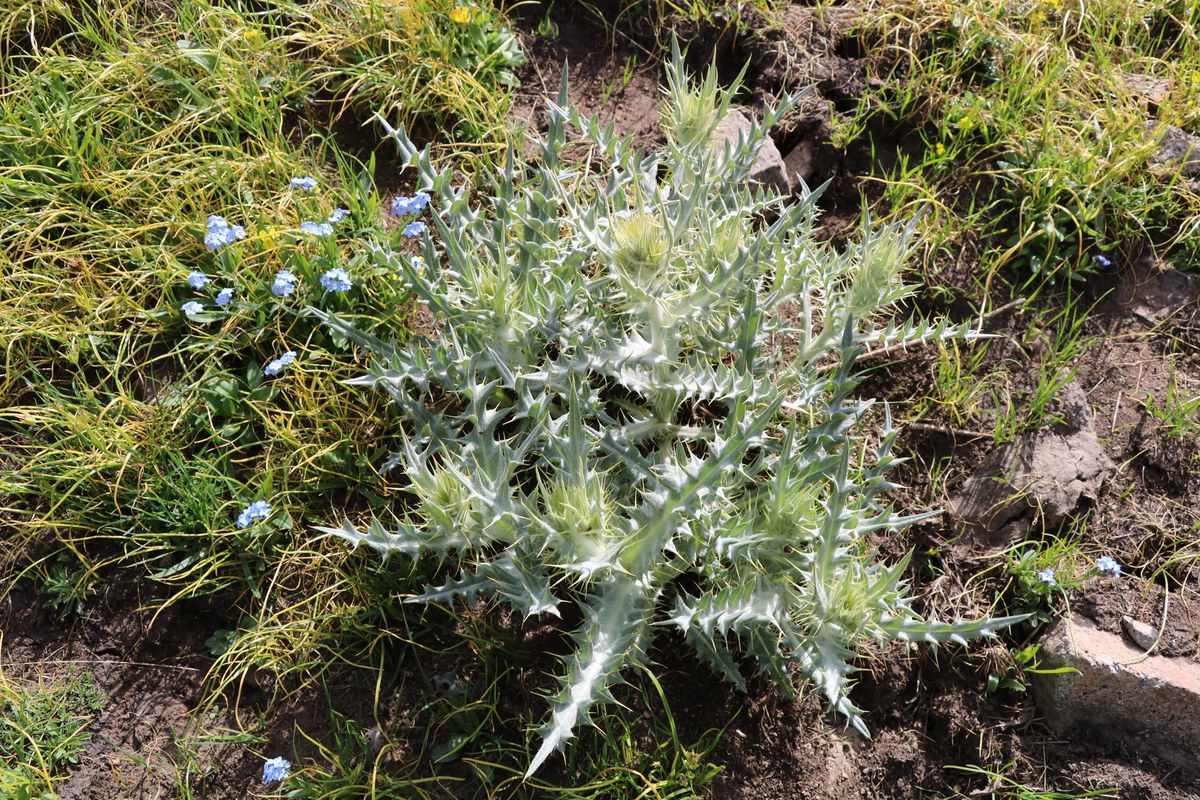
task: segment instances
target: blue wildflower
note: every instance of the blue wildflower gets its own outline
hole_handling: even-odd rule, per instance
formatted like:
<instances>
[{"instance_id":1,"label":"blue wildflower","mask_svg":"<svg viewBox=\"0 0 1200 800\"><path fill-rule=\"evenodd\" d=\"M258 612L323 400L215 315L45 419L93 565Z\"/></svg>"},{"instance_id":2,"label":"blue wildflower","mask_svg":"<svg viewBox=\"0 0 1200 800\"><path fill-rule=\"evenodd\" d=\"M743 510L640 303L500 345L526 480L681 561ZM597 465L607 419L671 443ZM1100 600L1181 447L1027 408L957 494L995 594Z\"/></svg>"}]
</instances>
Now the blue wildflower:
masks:
<instances>
[{"instance_id":1,"label":"blue wildflower","mask_svg":"<svg viewBox=\"0 0 1200 800\"><path fill-rule=\"evenodd\" d=\"M301 231L307 234L315 236L328 236L333 234L333 228L331 224L327 222L322 223L318 223L310 221L306 221L301 223L300 227Z\"/></svg>"},{"instance_id":2,"label":"blue wildflower","mask_svg":"<svg viewBox=\"0 0 1200 800\"><path fill-rule=\"evenodd\" d=\"M426 223L420 220L411 222L405 227L403 232L406 237L411 238L418 236L426 231Z\"/></svg>"},{"instance_id":3,"label":"blue wildflower","mask_svg":"<svg viewBox=\"0 0 1200 800\"><path fill-rule=\"evenodd\" d=\"M238 529L244 529L257 522L265 521L269 516L271 512L271 508L270 504L262 500L258 500L246 507L239 516L236 524Z\"/></svg>"},{"instance_id":4,"label":"blue wildflower","mask_svg":"<svg viewBox=\"0 0 1200 800\"><path fill-rule=\"evenodd\" d=\"M245 238L245 230L242 226L231 225L222 217L218 215L210 215L207 222L207 232L204 238L205 245L210 250L215 251L238 240Z\"/></svg>"},{"instance_id":5,"label":"blue wildflower","mask_svg":"<svg viewBox=\"0 0 1200 800\"><path fill-rule=\"evenodd\" d=\"M1093 256L1093 260L1096 265L1101 268L1104 269L1111 267L1112 261L1103 255L1098 254Z\"/></svg>"},{"instance_id":6,"label":"blue wildflower","mask_svg":"<svg viewBox=\"0 0 1200 800\"><path fill-rule=\"evenodd\" d=\"M417 192L409 201L408 205L411 213L420 213L429 205L430 197L428 193L424 192Z\"/></svg>"},{"instance_id":7,"label":"blue wildflower","mask_svg":"<svg viewBox=\"0 0 1200 800\"><path fill-rule=\"evenodd\" d=\"M210 282L210 279L201 271L196 270L189 273L187 277L187 282L192 288L197 290L201 289Z\"/></svg>"},{"instance_id":8,"label":"blue wildflower","mask_svg":"<svg viewBox=\"0 0 1200 800\"><path fill-rule=\"evenodd\" d=\"M391 212L393 216L403 216L412 213L411 203L411 199L407 197L399 197L393 200L391 208Z\"/></svg>"},{"instance_id":9,"label":"blue wildflower","mask_svg":"<svg viewBox=\"0 0 1200 800\"><path fill-rule=\"evenodd\" d=\"M1048 568L1037 573L1037 578L1048 586L1052 587L1057 586L1057 582L1054 569Z\"/></svg>"},{"instance_id":10,"label":"blue wildflower","mask_svg":"<svg viewBox=\"0 0 1200 800\"><path fill-rule=\"evenodd\" d=\"M215 299L216 304L224 309L231 302L234 292L233 288L226 287L219 292Z\"/></svg>"},{"instance_id":11,"label":"blue wildflower","mask_svg":"<svg viewBox=\"0 0 1200 800\"><path fill-rule=\"evenodd\" d=\"M1101 556L1096 563L1096 568L1101 572L1116 577L1120 577L1121 573L1121 566L1116 560L1108 556Z\"/></svg>"},{"instance_id":12,"label":"blue wildflower","mask_svg":"<svg viewBox=\"0 0 1200 800\"><path fill-rule=\"evenodd\" d=\"M316 190L318 183L314 177L295 177L291 178L290 183L291 188L310 192Z\"/></svg>"},{"instance_id":13,"label":"blue wildflower","mask_svg":"<svg viewBox=\"0 0 1200 800\"><path fill-rule=\"evenodd\" d=\"M344 292L350 290L352 283L349 275L345 269L340 268L332 268L322 275L320 282L327 292Z\"/></svg>"},{"instance_id":14,"label":"blue wildflower","mask_svg":"<svg viewBox=\"0 0 1200 800\"><path fill-rule=\"evenodd\" d=\"M201 313L204 309L202 304L193 300L194 301L189 301L183 304L181 308L184 314L190 317Z\"/></svg>"},{"instance_id":15,"label":"blue wildflower","mask_svg":"<svg viewBox=\"0 0 1200 800\"><path fill-rule=\"evenodd\" d=\"M274 376L279 374L283 368L290 365L295 362L297 353L289 350L279 357L268 363L263 369L264 375L269 376Z\"/></svg>"},{"instance_id":16,"label":"blue wildflower","mask_svg":"<svg viewBox=\"0 0 1200 800\"><path fill-rule=\"evenodd\" d=\"M281 757L278 757L267 760L263 765L263 783L271 783L281 781L287 778L290 774L291 762Z\"/></svg>"},{"instance_id":17,"label":"blue wildflower","mask_svg":"<svg viewBox=\"0 0 1200 800\"><path fill-rule=\"evenodd\" d=\"M271 291L274 295L286 297L294 292L298 280L296 276L288 270L281 270L275 277L271 287Z\"/></svg>"},{"instance_id":18,"label":"blue wildflower","mask_svg":"<svg viewBox=\"0 0 1200 800\"><path fill-rule=\"evenodd\" d=\"M348 209L338 207L330 215L327 221L331 224L338 224L351 215Z\"/></svg>"}]
</instances>

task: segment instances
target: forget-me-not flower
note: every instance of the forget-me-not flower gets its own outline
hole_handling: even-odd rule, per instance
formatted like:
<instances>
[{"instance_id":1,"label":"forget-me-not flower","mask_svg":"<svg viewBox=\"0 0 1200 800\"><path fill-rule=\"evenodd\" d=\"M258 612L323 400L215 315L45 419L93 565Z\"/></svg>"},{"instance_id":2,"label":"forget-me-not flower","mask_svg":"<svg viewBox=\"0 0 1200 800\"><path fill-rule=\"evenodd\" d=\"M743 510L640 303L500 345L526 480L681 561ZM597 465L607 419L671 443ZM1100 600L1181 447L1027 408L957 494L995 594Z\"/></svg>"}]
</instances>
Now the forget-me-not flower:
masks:
<instances>
[{"instance_id":1,"label":"forget-me-not flower","mask_svg":"<svg viewBox=\"0 0 1200 800\"><path fill-rule=\"evenodd\" d=\"M281 757L278 757L267 760L263 765L263 783L271 783L281 781L290 775L291 762Z\"/></svg>"},{"instance_id":2,"label":"forget-me-not flower","mask_svg":"<svg viewBox=\"0 0 1200 800\"><path fill-rule=\"evenodd\" d=\"M418 236L426 230L426 223L422 221L418 220L406 225L403 232L406 237L411 238Z\"/></svg>"},{"instance_id":3,"label":"forget-me-not flower","mask_svg":"<svg viewBox=\"0 0 1200 800\"><path fill-rule=\"evenodd\" d=\"M219 292L215 299L216 304L224 309L231 302L234 292L234 288L225 287Z\"/></svg>"},{"instance_id":4,"label":"forget-me-not flower","mask_svg":"<svg viewBox=\"0 0 1200 800\"><path fill-rule=\"evenodd\" d=\"M269 517L271 510L270 504L262 500L258 500L246 507L239 516L236 524L238 529L245 529L254 523L264 521Z\"/></svg>"},{"instance_id":5,"label":"forget-me-not flower","mask_svg":"<svg viewBox=\"0 0 1200 800\"><path fill-rule=\"evenodd\" d=\"M320 282L327 292L344 292L350 290L352 283L349 275L345 269L339 267L337 268L332 268L322 275Z\"/></svg>"},{"instance_id":6,"label":"forget-me-not flower","mask_svg":"<svg viewBox=\"0 0 1200 800\"><path fill-rule=\"evenodd\" d=\"M1098 254L1093 256L1093 260L1096 265L1101 268L1104 269L1111 267L1112 263L1110 259L1103 255Z\"/></svg>"},{"instance_id":7,"label":"forget-me-not flower","mask_svg":"<svg viewBox=\"0 0 1200 800\"><path fill-rule=\"evenodd\" d=\"M401 216L420 213L427 207L430 201L430 197L428 193L424 192L418 192L412 197L401 196L394 199L391 208L392 215L397 216Z\"/></svg>"},{"instance_id":8,"label":"forget-me-not flower","mask_svg":"<svg viewBox=\"0 0 1200 800\"><path fill-rule=\"evenodd\" d=\"M290 183L291 188L310 192L316 190L318 183L316 179L312 177L304 176L306 177L295 177L291 178Z\"/></svg>"},{"instance_id":9,"label":"forget-me-not flower","mask_svg":"<svg viewBox=\"0 0 1200 800\"><path fill-rule=\"evenodd\" d=\"M301 231L307 234L315 236L328 236L333 234L333 228L331 224L327 222L319 223L311 221L303 221L300 226Z\"/></svg>"},{"instance_id":10,"label":"forget-me-not flower","mask_svg":"<svg viewBox=\"0 0 1200 800\"><path fill-rule=\"evenodd\" d=\"M200 290L211 281L203 272L194 269L187 277L188 284L194 289Z\"/></svg>"},{"instance_id":11,"label":"forget-me-not flower","mask_svg":"<svg viewBox=\"0 0 1200 800\"><path fill-rule=\"evenodd\" d=\"M1057 586L1057 582L1055 572L1052 568L1047 568L1037 573L1037 578L1048 586L1052 587Z\"/></svg>"},{"instance_id":12,"label":"forget-me-not flower","mask_svg":"<svg viewBox=\"0 0 1200 800\"><path fill-rule=\"evenodd\" d=\"M1116 560L1109 556L1101 556L1096 563L1096 568L1101 572L1116 577L1121 576L1121 566Z\"/></svg>"},{"instance_id":13,"label":"forget-me-not flower","mask_svg":"<svg viewBox=\"0 0 1200 800\"><path fill-rule=\"evenodd\" d=\"M181 307L181 309L185 315L190 317L201 313L204 309L202 304L194 300L184 303Z\"/></svg>"},{"instance_id":14,"label":"forget-me-not flower","mask_svg":"<svg viewBox=\"0 0 1200 800\"><path fill-rule=\"evenodd\" d=\"M288 270L281 270L274 278L271 288L271 292L277 296L288 296L295 291L298 279L295 275Z\"/></svg>"},{"instance_id":15,"label":"forget-me-not flower","mask_svg":"<svg viewBox=\"0 0 1200 800\"><path fill-rule=\"evenodd\" d=\"M295 362L296 358L296 352L290 350L268 363L263 369L264 375L271 376L277 375L287 366Z\"/></svg>"},{"instance_id":16,"label":"forget-me-not flower","mask_svg":"<svg viewBox=\"0 0 1200 800\"><path fill-rule=\"evenodd\" d=\"M351 215L348 209L338 207L332 212L328 218L328 223L336 225Z\"/></svg>"},{"instance_id":17,"label":"forget-me-not flower","mask_svg":"<svg viewBox=\"0 0 1200 800\"><path fill-rule=\"evenodd\" d=\"M246 233L244 227L237 225L231 225L222 217L218 215L210 215L207 222L207 232L204 238L205 245L210 250L217 250L238 240L245 238Z\"/></svg>"}]
</instances>

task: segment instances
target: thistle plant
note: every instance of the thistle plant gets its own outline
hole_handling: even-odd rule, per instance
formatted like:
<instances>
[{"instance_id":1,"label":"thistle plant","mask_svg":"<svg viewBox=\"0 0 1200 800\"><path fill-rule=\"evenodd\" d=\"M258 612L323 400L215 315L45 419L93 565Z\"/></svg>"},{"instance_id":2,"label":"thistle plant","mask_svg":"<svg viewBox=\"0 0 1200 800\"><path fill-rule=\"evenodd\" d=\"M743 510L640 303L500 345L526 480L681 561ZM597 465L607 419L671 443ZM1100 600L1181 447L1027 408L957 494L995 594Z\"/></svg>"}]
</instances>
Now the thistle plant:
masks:
<instances>
[{"instance_id":1,"label":"thistle plant","mask_svg":"<svg viewBox=\"0 0 1200 800\"><path fill-rule=\"evenodd\" d=\"M853 397L855 356L864 348L972 335L948 324L879 322L911 289L900 280L912 229L868 229L843 253L814 240L815 193L794 201L748 183L752 165L770 127L796 99L785 100L733 145L713 145L713 132L734 90L719 88L712 72L699 86L689 82L676 47L664 102L668 142L660 154L645 154L567 105L565 77L536 164L525 164L512 146L480 208L400 130L379 119L437 209L417 260L377 245L371 258L394 265L441 324L438 336L388 343L318 309L313 314L375 355L370 373L349 383L387 391L403 417L400 448L385 465L404 473L408 498L395 523L320 529L383 554L435 559L454 569L446 580L409 599L416 604L499 597L528 617L559 614L560 603L576 602L583 615L527 775L567 742L630 667L645 663L656 631L676 628L704 662L744 691L743 657L791 694L797 673L864 735L868 730L848 696L857 653L891 640L939 643L992 634L1020 618L943 622L920 617L903 581L907 560L885 565L871 552L867 534L895 532L928 514L904 516L885 503L896 432L883 412L869 457L855 432L872 403ZM568 127L592 142L603 170L563 160Z\"/></svg>"}]
</instances>

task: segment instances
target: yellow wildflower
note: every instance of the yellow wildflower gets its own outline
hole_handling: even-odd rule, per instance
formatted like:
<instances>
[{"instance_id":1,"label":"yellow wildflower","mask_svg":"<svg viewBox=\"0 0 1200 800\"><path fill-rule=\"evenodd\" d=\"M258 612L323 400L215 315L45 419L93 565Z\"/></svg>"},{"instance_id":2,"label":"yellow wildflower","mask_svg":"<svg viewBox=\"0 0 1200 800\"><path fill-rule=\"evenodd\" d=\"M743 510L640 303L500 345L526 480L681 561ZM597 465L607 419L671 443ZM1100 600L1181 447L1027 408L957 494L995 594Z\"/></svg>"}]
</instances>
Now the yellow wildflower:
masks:
<instances>
[{"instance_id":1,"label":"yellow wildflower","mask_svg":"<svg viewBox=\"0 0 1200 800\"><path fill-rule=\"evenodd\" d=\"M471 14L469 8L462 6L458 6L451 11L449 16L452 21L458 24L464 24L470 21Z\"/></svg>"}]
</instances>

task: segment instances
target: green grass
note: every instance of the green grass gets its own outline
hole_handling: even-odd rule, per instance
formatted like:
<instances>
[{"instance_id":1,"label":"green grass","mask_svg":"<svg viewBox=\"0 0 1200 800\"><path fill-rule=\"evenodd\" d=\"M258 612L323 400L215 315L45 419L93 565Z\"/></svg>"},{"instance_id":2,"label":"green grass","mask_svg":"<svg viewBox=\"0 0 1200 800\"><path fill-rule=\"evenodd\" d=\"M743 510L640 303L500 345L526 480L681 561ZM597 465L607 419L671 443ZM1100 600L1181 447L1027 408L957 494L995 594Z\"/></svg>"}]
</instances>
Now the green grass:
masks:
<instances>
[{"instance_id":1,"label":"green grass","mask_svg":"<svg viewBox=\"0 0 1200 800\"><path fill-rule=\"evenodd\" d=\"M1119 2L1079 3L1074 0L1038 0L1017 5L914 0L883 5L864 14L860 36L873 47L878 87L859 107L859 119L879 114L915 129L926 146L918 164L909 159L877 179L886 183L884 211L906 215L919 205L934 209L926 225L936 241L959 242L967 231L979 234L986 246L982 260L989 287L996 273L1017 286L1068 276L1081 278L1096 271L1096 254L1119 259L1132 243L1147 238L1184 265L1194 252L1199 199L1175 169L1150 163L1162 128L1146 133L1147 120L1200 131L1200 75L1190 66L1200 62L1199 16L1193 5L1165 0L1134 5ZM1150 100L1145 86L1160 87Z\"/></svg>"},{"instance_id":2,"label":"green grass","mask_svg":"<svg viewBox=\"0 0 1200 800\"><path fill-rule=\"evenodd\" d=\"M48 679L34 683L13 680L0 672L0 797L16 800L41 800L54 797L53 788L77 761L91 735L87 730L106 703L106 698L93 684L89 674L81 672L66 675L58 681Z\"/></svg>"}]
</instances>

